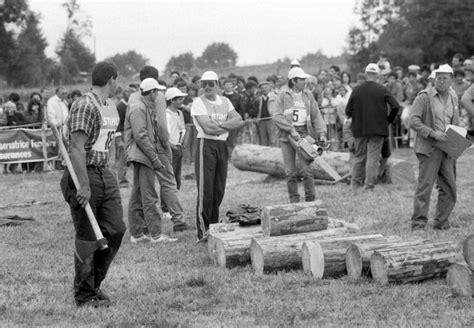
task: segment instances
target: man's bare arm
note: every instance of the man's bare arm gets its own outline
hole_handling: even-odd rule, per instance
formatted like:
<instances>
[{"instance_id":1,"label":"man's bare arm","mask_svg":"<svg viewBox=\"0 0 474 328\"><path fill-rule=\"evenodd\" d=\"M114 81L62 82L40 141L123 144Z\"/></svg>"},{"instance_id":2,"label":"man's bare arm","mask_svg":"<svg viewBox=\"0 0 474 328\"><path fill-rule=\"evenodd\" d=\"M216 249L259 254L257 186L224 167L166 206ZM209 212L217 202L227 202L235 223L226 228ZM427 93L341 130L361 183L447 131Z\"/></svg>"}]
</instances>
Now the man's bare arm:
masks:
<instances>
[{"instance_id":1,"label":"man's bare arm","mask_svg":"<svg viewBox=\"0 0 474 328\"><path fill-rule=\"evenodd\" d=\"M77 176L80 185L77 189L77 194L76 196L78 201L82 207L85 207L89 200L91 195L89 180L87 174L85 145L88 139L87 135L82 131L76 131L71 134L71 150L70 155L73 168Z\"/></svg>"}]
</instances>

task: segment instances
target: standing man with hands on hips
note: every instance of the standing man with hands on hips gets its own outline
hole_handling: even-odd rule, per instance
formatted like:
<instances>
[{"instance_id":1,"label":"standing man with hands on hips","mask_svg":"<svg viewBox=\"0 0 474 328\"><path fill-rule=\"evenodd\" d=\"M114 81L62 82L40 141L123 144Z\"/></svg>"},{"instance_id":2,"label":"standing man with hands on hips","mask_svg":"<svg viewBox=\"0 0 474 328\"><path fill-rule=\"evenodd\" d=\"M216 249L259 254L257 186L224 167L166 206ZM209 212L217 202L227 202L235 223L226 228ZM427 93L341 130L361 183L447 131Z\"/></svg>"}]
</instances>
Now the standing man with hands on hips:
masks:
<instances>
[{"instance_id":1,"label":"standing man with hands on hips","mask_svg":"<svg viewBox=\"0 0 474 328\"><path fill-rule=\"evenodd\" d=\"M204 93L192 103L191 114L198 133L198 151L196 152L195 171L198 188L197 215L198 242L207 240L207 232L210 224L219 222L219 207L224 197L227 174L228 154L226 143L230 130L237 129L243 125L242 119L228 98L218 95L218 75L212 71L206 71L201 78L201 83Z\"/></svg>"}]
</instances>

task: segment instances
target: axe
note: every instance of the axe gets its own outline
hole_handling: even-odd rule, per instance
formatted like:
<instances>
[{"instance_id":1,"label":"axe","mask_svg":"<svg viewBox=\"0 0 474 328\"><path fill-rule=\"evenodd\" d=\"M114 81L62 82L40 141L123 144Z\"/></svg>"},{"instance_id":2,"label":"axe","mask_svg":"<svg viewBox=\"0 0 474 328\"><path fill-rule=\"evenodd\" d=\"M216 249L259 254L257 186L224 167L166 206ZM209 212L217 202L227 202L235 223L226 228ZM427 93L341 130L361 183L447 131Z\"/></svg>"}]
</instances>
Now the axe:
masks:
<instances>
[{"instance_id":1,"label":"axe","mask_svg":"<svg viewBox=\"0 0 474 328\"><path fill-rule=\"evenodd\" d=\"M79 181L75 172L71 161L68 153L62 139L62 136L59 132L56 126L53 124L51 128L58 142L60 151L61 154L66 163L67 168L75 186L77 191L80 186ZM91 207L88 202L85 207L85 210L95 235L97 240L92 248L98 247L102 250L108 249L107 241L104 237L101 231ZM87 254L91 252L91 245L84 247L80 247L81 249L78 249L78 245L76 241L76 250L80 258L85 258ZM84 248L90 248L87 250L85 249L81 251Z\"/></svg>"}]
</instances>

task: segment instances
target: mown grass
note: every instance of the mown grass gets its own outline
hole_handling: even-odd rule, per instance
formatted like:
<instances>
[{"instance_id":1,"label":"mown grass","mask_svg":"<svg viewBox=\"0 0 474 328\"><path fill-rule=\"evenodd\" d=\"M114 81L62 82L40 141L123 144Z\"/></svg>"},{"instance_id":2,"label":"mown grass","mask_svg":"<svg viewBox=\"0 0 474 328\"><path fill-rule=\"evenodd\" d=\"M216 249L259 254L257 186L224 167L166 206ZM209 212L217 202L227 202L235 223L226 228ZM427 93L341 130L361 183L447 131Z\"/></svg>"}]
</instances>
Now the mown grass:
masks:
<instances>
[{"instance_id":1,"label":"mown grass","mask_svg":"<svg viewBox=\"0 0 474 328\"><path fill-rule=\"evenodd\" d=\"M74 306L72 295L73 262L72 249L74 232L68 209L62 198L59 188L60 173L47 174L5 175L0 177L0 206L29 200L50 201L52 204L2 210L1 216L12 214L35 217L37 221L18 227L0 228L0 326L59 326L143 327L286 326L354 326L365 327L406 326L410 327L421 326L455 327L474 326L473 300L449 297L450 291L444 280L438 279L416 284L380 286L365 278L355 282L344 279L317 280L304 275L300 270L262 276L253 275L250 267L227 270L213 267L207 255L207 248L203 245L195 246L196 230L178 234L179 242L169 245L131 245L128 233L103 285L104 290L113 296L116 305L108 309L79 309ZM356 222L365 231L375 230L383 233L411 237L409 222L412 209L414 185L377 186L376 191L353 196L346 184L339 184L334 186L317 186L318 197L326 201L330 216ZM261 206L287 202L286 185L283 180L269 179L264 175L238 171L229 165L228 183L221 213L243 202ZM473 191L471 163L474 159L472 148L458 160L458 202L451 218L453 229L439 233L428 229L427 236L433 240L461 240L474 231L472 197ZM188 222L194 225L196 192L194 180L184 180L180 193ZM395 152L395 157L403 157L415 164L417 160L410 149ZM127 213L129 189L122 189L124 213ZM193 171L191 165L185 165L184 175ZM171 232L171 223L167 221L164 229Z\"/></svg>"}]
</instances>

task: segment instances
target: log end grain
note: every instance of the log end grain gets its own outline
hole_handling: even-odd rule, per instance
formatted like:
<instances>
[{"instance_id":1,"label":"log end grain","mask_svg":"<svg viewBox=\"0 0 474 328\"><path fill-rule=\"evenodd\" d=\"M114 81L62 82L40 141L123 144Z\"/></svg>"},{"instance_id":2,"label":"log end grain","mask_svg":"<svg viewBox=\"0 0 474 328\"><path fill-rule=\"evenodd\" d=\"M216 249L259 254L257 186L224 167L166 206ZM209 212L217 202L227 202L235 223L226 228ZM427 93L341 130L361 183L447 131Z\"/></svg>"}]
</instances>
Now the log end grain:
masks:
<instances>
[{"instance_id":1,"label":"log end grain","mask_svg":"<svg viewBox=\"0 0 474 328\"><path fill-rule=\"evenodd\" d=\"M211 234L208 238L207 246L208 250L208 254L210 258L212 263L215 265L217 265L217 261L215 243L215 239Z\"/></svg>"},{"instance_id":2,"label":"log end grain","mask_svg":"<svg viewBox=\"0 0 474 328\"><path fill-rule=\"evenodd\" d=\"M363 263L362 262L362 256L360 250L358 246L351 244L353 245L350 245L346 252L346 255L345 260L347 272L350 279L354 279L355 280L360 278L362 274Z\"/></svg>"},{"instance_id":3,"label":"log end grain","mask_svg":"<svg viewBox=\"0 0 474 328\"><path fill-rule=\"evenodd\" d=\"M370 260L370 266L373 279L377 282L384 285L388 283L388 277L387 266L386 262L385 257L377 252L375 252L371 255Z\"/></svg>"},{"instance_id":4,"label":"log end grain","mask_svg":"<svg viewBox=\"0 0 474 328\"><path fill-rule=\"evenodd\" d=\"M215 253L214 257L215 263L216 265L222 268L226 268L226 254L224 246L224 243L221 241L223 240L216 239L214 243L215 244L214 249Z\"/></svg>"},{"instance_id":5,"label":"log end grain","mask_svg":"<svg viewBox=\"0 0 474 328\"><path fill-rule=\"evenodd\" d=\"M253 269L256 274L261 275L264 273L264 260L263 251L258 243L255 239L252 239L250 247L250 255L252 266Z\"/></svg>"},{"instance_id":6,"label":"log end grain","mask_svg":"<svg viewBox=\"0 0 474 328\"><path fill-rule=\"evenodd\" d=\"M451 265L447 272L446 279L448 285L452 291L454 295L468 297L474 297L474 283L473 278L474 276L471 271L466 265L456 263Z\"/></svg>"},{"instance_id":7,"label":"log end grain","mask_svg":"<svg viewBox=\"0 0 474 328\"><path fill-rule=\"evenodd\" d=\"M474 234L469 236L468 236L464 242L463 243L463 256L471 271L474 271Z\"/></svg>"},{"instance_id":8,"label":"log end grain","mask_svg":"<svg viewBox=\"0 0 474 328\"><path fill-rule=\"evenodd\" d=\"M324 254L322 248L318 242L307 241L303 243L302 248L302 254L301 252L303 271L306 273L311 275L316 278L322 278L324 271Z\"/></svg>"}]
</instances>

